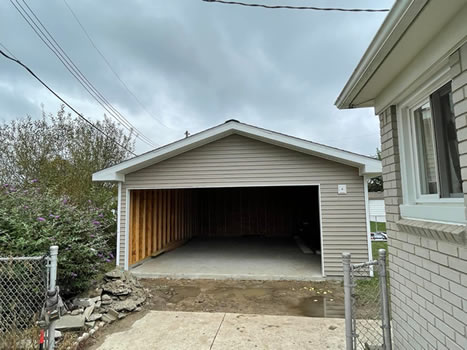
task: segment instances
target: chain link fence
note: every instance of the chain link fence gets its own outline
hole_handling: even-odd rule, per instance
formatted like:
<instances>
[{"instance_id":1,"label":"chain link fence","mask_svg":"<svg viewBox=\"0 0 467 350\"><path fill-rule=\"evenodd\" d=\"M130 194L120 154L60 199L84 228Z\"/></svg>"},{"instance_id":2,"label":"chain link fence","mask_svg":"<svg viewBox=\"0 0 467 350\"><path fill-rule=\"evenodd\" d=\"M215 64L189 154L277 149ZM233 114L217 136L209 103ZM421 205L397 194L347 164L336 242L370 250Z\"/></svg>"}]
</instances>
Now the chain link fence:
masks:
<instances>
[{"instance_id":1,"label":"chain link fence","mask_svg":"<svg viewBox=\"0 0 467 350\"><path fill-rule=\"evenodd\" d=\"M386 250L380 249L378 260L371 261L359 264L351 264L351 256L347 253L343 253L344 273L345 304L346 314L346 330L347 350L392 350L391 344L388 291L386 268Z\"/></svg>"},{"instance_id":2,"label":"chain link fence","mask_svg":"<svg viewBox=\"0 0 467 350\"><path fill-rule=\"evenodd\" d=\"M48 265L49 259L46 255L42 257L28 257L0 258L0 349L39 349L39 329L36 323L40 316L40 312L44 304L46 297L48 282Z\"/></svg>"}]
</instances>

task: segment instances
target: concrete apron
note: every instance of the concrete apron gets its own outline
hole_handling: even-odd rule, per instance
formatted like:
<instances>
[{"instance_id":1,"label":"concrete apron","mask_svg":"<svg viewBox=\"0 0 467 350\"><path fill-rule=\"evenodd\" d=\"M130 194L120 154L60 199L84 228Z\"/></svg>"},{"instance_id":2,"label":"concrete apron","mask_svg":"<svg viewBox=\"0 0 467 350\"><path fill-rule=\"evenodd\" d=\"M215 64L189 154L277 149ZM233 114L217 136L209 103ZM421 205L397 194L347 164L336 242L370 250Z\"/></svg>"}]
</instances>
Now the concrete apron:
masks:
<instances>
[{"instance_id":1,"label":"concrete apron","mask_svg":"<svg viewBox=\"0 0 467 350\"><path fill-rule=\"evenodd\" d=\"M140 278L206 279L261 280L323 281L321 269L321 255L304 254L295 241L291 239L231 238L220 238L218 239L194 239L183 246L154 258L147 259L131 269L132 274Z\"/></svg>"},{"instance_id":2,"label":"concrete apron","mask_svg":"<svg viewBox=\"0 0 467 350\"><path fill-rule=\"evenodd\" d=\"M102 350L144 349L175 350L198 349L202 350L243 349L345 349L344 320L290 316L252 315L225 313L171 312L163 311L152 311L133 324L130 328L122 332L110 334L97 349Z\"/></svg>"}]
</instances>

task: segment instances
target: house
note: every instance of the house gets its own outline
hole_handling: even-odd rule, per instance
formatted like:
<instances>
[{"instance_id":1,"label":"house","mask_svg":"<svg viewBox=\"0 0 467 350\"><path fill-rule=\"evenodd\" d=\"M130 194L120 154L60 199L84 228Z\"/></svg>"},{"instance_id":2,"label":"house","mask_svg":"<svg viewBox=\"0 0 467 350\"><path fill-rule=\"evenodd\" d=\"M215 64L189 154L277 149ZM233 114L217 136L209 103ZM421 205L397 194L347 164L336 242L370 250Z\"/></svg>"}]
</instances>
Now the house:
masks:
<instances>
[{"instance_id":1,"label":"house","mask_svg":"<svg viewBox=\"0 0 467 350\"><path fill-rule=\"evenodd\" d=\"M180 256L175 262L179 263L190 254L198 259L179 267L179 276L207 272L202 276L218 278L214 270L225 262L225 269L236 268L246 261L254 262L245 273L236 276L262 278L261 269L268 265L278 267L267 278L286 279L342 276L341 252L348 249L359 261L367 261L371 256L369 235L367 179L381 173L381 162L372 158L245 124L233 119L222 124L133 158L93 174L93 181L118 181L118 227L117 264L127 269L140 265L135 271L147 276L163 276L157 270L163 269L162 261L178 251ZM292 257L286 253L298 248L295 242L290 246L292 236L301 236L301 240L314 254ZM224 260L232 257L228 252L249 236L250 240L243 248L253 252L247 256L239 247L233 260ZM194 237L198 239L159 258L149 259L184 244ZM271 248L274 238L287 240ZM303 269L303 276L293 274L296 269ZM299 259L301 266L293 266L293 259ZM280 270L291 263L291 270ZM221 238L229 238L223 246ZM269 248L275 251L266 257ZM215 259L207 255L218 253Z\"/></svg>"},{"instance_id":2,"label":"house","mask_svg":"<svg viewBox=\"0 0 467 350\"><path fill-rule=\"evenodd\" d=\"M391 301L394 349L467 349L467 249L466 245L467 137L467 2L463 0L405 0L396 2L336 101L336 105L341 109L367 107L373 107L380 120L384 187L389 253L389 263L391 282Z\"/></svg>"}]
</instances>

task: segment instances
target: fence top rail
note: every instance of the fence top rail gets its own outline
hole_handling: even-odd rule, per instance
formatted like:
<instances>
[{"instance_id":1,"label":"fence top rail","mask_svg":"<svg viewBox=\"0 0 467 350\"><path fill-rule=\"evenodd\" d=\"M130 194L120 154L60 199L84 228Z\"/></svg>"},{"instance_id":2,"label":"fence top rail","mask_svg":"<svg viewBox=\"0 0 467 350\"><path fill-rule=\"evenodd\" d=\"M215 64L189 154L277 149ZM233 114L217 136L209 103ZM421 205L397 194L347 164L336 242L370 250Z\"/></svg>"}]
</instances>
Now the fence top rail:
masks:
<instances>
[{"instance_id":1,"label":"fence top rail","mask_svg":"<svg viewBox=\"0 0 467 350\"><path fill-rule=\"evenodd\" d=\"M41 260L47 258L47 255L43 256L39 256L27 257L0 257L0 262L19 261L35 260L33 261Z\"/></svg>"},{"instance_id":2,"label":"fence top rail","mask_svg":"<svg viewBox=\"0 0 467 350\"><path fill-rule=\"evenodd\" d=\"M378 265L378 261L376 260L371 261L357 264L352 264L351 267L352 269L356 269L368 266L371 266Z\"/></svg>"}]
</instances>

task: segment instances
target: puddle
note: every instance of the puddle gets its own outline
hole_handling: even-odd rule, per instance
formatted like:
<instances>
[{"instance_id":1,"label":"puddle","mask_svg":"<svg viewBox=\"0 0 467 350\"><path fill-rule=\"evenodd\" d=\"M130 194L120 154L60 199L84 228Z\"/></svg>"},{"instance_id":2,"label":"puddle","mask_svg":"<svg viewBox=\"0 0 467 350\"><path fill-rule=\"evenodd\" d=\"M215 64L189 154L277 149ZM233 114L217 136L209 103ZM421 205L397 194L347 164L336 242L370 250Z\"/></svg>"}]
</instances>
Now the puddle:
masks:
<instances>
[{"instance_id":1,"label":"puddle","mask_svg":"<svg viewBox=\"0 0 467 350\"><path fill-rule=\"evenodd\" d=\"M337 318L344 318L345 314L344 304L335 300L336 299L320 296L311 296L313 297L302 298L299 303L298 308L300 311L302 316L314 317Z\"/></svg>"}]
</instances>

